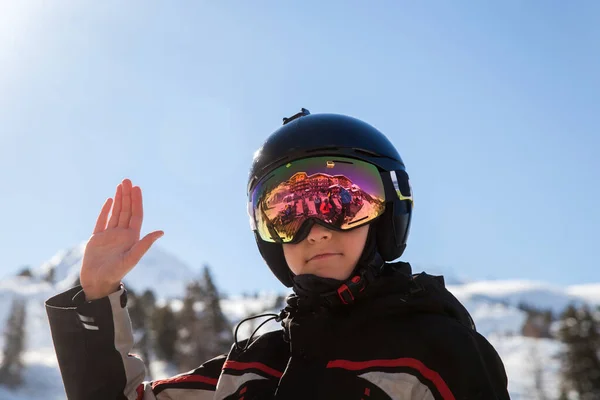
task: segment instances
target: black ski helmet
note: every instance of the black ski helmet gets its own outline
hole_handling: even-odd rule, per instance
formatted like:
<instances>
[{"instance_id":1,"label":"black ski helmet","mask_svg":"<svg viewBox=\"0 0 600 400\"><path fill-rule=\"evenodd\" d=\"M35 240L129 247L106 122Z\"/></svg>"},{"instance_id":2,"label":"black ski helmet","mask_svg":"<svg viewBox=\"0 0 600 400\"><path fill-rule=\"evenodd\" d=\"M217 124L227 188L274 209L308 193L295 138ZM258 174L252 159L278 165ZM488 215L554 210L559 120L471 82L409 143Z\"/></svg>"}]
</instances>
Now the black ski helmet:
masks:
<instances>
[{"instance_id":1,"label":"black ski helmet","mask_svg":"<svg viewBox=\"0 0 600 400\"><path fill-rule=\"evenodd\" d=\"M397 150L384 134L370 125L358 119L348 116L336 114L312 114L302 107L301 112L283 120L283 125L269 136L255 155L249 174L247 195L250 196L256 184L266 175L276 168L295 160L307 157L328 155L345 156L368 162L378 167L379 171L395 172L397 179L397 187L404 196L413 196L404 164ZM389 181L384 183L386 190L386 208L384 214L372 222L375 226L377 251L385 261L392 261L401 256L405 249L409 233L412 211L412 201L402 200L396 195L390 174ZM278 243L270 243L262 240L256 231L253 232L261 255L275 276L287 287L293 287L292 275L284 256L282 245Z\"/></svg>"}]
</instances>

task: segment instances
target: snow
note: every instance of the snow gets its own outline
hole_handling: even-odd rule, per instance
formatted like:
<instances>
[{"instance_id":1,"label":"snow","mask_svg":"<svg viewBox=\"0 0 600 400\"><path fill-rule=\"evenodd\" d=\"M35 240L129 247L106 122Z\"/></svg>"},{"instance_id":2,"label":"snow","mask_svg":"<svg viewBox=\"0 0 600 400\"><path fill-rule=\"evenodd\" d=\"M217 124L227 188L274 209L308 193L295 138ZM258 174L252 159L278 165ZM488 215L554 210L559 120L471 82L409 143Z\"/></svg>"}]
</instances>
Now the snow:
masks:
<instances>
[{"instance_id":1,"label":"snow","mask_svg":"<svg viewBox=\"0 0 600 400\"><path fill-rule=\"evenodd\" d=\"M588 303L596 305L600 305L600 284L585 284L581 285L575 285L569 286L566 290L568 294L586 299Z\"/></svg>"},{"instance_id":2,"label":"snow","mask_svg":"<svg viewBox=\"0 0 600 400\"><path fill-rule=\"evenodd\" d=\"M79 270L81 266L81 262L85 249L85 242L67 250L62 250L57 253L48 261L43 263L41 267L33 272L33 273L39 277L45 276L54 268L54 277L55 281L59 282L57 286L58 290L64 290L72 286L79 274Z\"/></svg>"},{"instance_id":3,"label":"snow","mask_svg":"<svg viewBox=\"0 0 600 400\"><path fill-rule=\"evenodd\" d=\"M16 390L10 390L0 385L0 399L5 400L25 400L34 399L65 400L66 396L53 349L48 349L47 353L41 350L32 351L26 352L24 357L25 367L23 379L28 384Z\"/></svg>"},{"instance_id":4,"label":"snow","mask_svg":"<svg viewBox=\"0 0 600 400\"><path fill-rule=\"evenodd\" d=\"M559 377L560 363L557 356L562 349L561 343L551 339L540 339L518 336L505 336L493 334L487 337L488 341L494 346L503 361L509 380L509 389L511 400L541 400L543 397L537 397L534 383L535 369L539 370L543 389L547 399L557 399L559 395Z\"/></svg>"},{"instance_id":5,"label":"snow","mask_svg":"<svg viewBox=\"0 0 600 400\"><path fill-rule=\"evenodd\" d=\"M181 373L183 371L178 371L174 366L164 361L160 360L155 360L150 363L149 367L151 374L153 380L157 380L172 377L176 375Z\"/></svg>"},{"instance_id":6,"label":"snow","mask_svg":"<svg viewBox=\"0 0 600 400\"><path fill-rule=\"evenodd\" d=\"M541 282L519 280L471 282L463 278L458 278L448 269L450 277L448 288L467 308L475 320L478 331L490 341L499 353L505 365L509 379L509 389L513 400L535 399L534 368L539 365L547 399L556 399L558 395L559 363L557 356L563 346L558 341L550 339L535 339L521 336L520 332L527 314L516 307L521 302L540 308L548 308L559 311L569 303L586 301L591 304L600 304L600 287L599 283L561 287ZM34 398L55 399L66 399L53 347L44 305L45 300L70 286L78 274L84 247L77 246L69 250L59 252L34 272L34 277L6 277L0 281L0 324L4 324L9 315L13 298L24 298L27 302L25 369L24 378L26 385L13 392L0 385L0 400L22 400ZM132 272L125 284L140 292L149 287L156 291L160 303L165 304L168 298L175 294L181 297L186 283L196 277L192 269L164 251L153 247ZM222 300L221 305L224 313L234 325L247 316L265 313L278 313L282 305L277 303L283 293L271 293L265 292L252 297L232 296ZM153 379L161 379L180 373L172 365L158 360L152 360L150 367ZM268 316L242 323L238 335L239 340L247 338ZM263 326L258 333L281 328L280 324L272 320ZM55 268L56 285L51 285L43 280L51 268ZM178 299L169 299L169 305L176 311L183 303ZM0 335L0 351L5 339ZM431 274L440 273L430 269L424 269Z\"/></svg>"},{"instance_id":7,"label":"snow","mask_svg":"<svg viewBox=\"0 0 600 400\"><path fill-rule=\"evenodd\" d=\"M274 293L262 293L257 297L253 297L245 298L241 296L232 296L228 299L222 300L221 305L224 313L234 320L240 320L249 315L253 315L270 312L278 312L280 311L275 309L275 304L277 300L278 294Z\"/></svg>"},{"instance_id":8,"label":"snow","mask_svg":"<svg viewBox=\"0 0 600 400\"><path fill-rule=\"evenodd\" d=\"M513 306L517 306L522 303L544 309L549 309L556 313L561 312L564 308L570 304L579 304L588 302L588 296L563 288L542 282L519 280L499 280L497 281L484 281L467 283L462 285L448 285L448 289L462 302L467 302L471 300L477 300L497 302L509 304ZM590 301L592 297L590 294Z\"/></svg>"},{"instance_id":9,"label":"snow","mask_svg":"<svg viewBox=\"0 0 600 400\"><path fill-rule=\"evenodd\" d=\"M475 301L471 299L463 303L471 315L475 322L477 331L486 336L498 333L505 335L519 335L522 327L526 320L527 316L525 312L514 307L499 303L483 300Z\"/></svg>"},{"instance_id":10,"label":"snow","mask_svg":"<svg viewBox=\"0 0 600 400\"><path fill-rule=\"evenodd\" d=\"M0 386L0 400L21 400L34 398L55 399L66 399L51 338L49 326L44 306L44 300L55 292L51 285L20 277L4 278L0 283L0 323L4 324L10 314L13 298L23 298L27 300L26 307L26 328L27 336L25 342L26 350L23 356L25 386L13 391ZM4 337L0 336L0 349L4 349Z\"/></svg>"},{"instance_id":11,"label":"snow","mask_svg":"<svg viewBox=\"0 0 600 400\"><path fill-rule=\"evenodd\" d=\"M241 296L232 296L228 299L222 300L221 306L225 315L227 315L234 325L234 329L238 322L249 316L254 316L262 314L279 314L280 310L285 304L277 304L281 294L265 292L262 292L256 297L245 298ZM265 316L247 321L239 325L237 339L240 341L250 337L257 327L272 316ZM272 320L263 325L259 330L254 333L255 336L274 330L282 329L281 324Z\"/></svg>"}]
</instances>

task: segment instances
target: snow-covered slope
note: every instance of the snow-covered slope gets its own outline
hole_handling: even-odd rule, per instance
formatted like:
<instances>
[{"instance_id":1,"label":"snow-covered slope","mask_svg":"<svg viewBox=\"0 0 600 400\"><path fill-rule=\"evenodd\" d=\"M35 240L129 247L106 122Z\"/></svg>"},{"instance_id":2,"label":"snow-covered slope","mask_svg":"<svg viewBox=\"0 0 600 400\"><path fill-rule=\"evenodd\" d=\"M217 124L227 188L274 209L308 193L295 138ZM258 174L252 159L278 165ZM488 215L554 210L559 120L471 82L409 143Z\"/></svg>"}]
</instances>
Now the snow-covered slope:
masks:
<instances>
[{"instance_id":1,"label":"snow-covered slope","mask_svg":"<svg viewBox=\"0 0 600 400\"><path fill-rule=\"evenodd\" d=\"M496 281L488 281L472 282L461 285L448 285L449 290L460 300L464 302L475 300L498 302L517 306L522 303L539 308L548 309L558 313L570 304L579 304L583 303L600 304L600 295L596 290L600 289L600 285L583 285L567 287L560 287L541 282L521 280L500 280Z\"/></svg>"},{"instance_id":2,"label":"snow-covered slope","mask_svg":"<svg viewBox=\"0 0 600 400\"><path fill-rule=\"evenodd\" d=\"M538 339L520 336L506 336L494 334L487 337L501 357L507 372L509 382L508 386L510 395L512 400L537 400L541 399L554 400L559 398L560 382L559 374L560 368L559 354L562 350L562 344L556 340L548 339ZM537 391L535 380L536 372L540 378L543 396Z\"/></svg>"},{"instance_id":3,"label":"snow-covered slope","mask_svg":"<svg viewBox=\"0 0 600 400\"><path fill-rule=\"evenodd\" d=\"M600 305L600 284L592 284L574 285L567 287L566 291L569 295L579 297L586 299L589 303L594 304Z\"/></svg>"},{"instance_id":4,"label":"snow-covered slope","mask_svg":"<svg viewBox=\"0 0 600 400\"><path fill-rule=\"evenodd\" d=\"M586 301L592 304L600 304L600 284L579 285L562 288L540 282L522 281L492 281L470 282L466 279L457 277L452 271L417 267L416 272L423 270L433 274L448 273L449 288L472 314L478 329L495 347L503 360L509 377L509 387L512 400L536 398L531 396L534 390L533 369L540 368L548 400L557 398L559 361L556 357L562 345L555 340L526 338L519 335L527 314L516 307L521 302L540 308L551 308L557 312L569 303ZM0 325L4 325L8 317L13 299L19 297L27 299L26 342L27 350L24 356L26 386L13 392L0 387L0 400L21 400L34 398L65 399L43 303L49 297L71 286L79 271L84 246L77 246L72 249L60 252L35 271L33 278L9 277L0 280ZM181 296L185 283L197 276L192 269L164 251L153 247L131 274L128 285L136 290L151 288L161 297ZM262 293L255 297L232 296L222 301L222 310L234 324L249 315L277 311L281 305L277 303L281 295L277 293ZM151 366L156 380L174 374L168 367L157 362ZM247 337L264 319L244 323L239 332L239 339ZM44 282L43 278L51 268L55 268L55 285ZM262 328L260 332L281 328L279 324L271 321ZM175 310L181 301L175 300L170 303ZM0 350L3 346L4 338L0 335Z\"/></svg>"}]
</instances>

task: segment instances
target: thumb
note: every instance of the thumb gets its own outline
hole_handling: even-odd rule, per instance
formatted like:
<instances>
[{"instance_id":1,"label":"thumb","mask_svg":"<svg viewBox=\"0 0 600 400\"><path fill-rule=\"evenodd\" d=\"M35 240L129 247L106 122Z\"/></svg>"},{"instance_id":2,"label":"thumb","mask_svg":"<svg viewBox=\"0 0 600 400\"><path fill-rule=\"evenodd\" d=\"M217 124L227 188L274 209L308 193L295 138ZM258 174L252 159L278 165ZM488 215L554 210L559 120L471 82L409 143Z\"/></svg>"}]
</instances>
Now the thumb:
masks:
<instances>
[{"instance_id":1,"label":"thumb","mask_svg":"<svg viewBox=\"0 0 600 400\"><path fill-rule=\"evenodd\" d=\"M155 241L164 235L164 231L156 231L146 235L139 241L126 253L125 258L125 264L131 266L136 265L149 249Z\"/></svg>"}]
</instances>

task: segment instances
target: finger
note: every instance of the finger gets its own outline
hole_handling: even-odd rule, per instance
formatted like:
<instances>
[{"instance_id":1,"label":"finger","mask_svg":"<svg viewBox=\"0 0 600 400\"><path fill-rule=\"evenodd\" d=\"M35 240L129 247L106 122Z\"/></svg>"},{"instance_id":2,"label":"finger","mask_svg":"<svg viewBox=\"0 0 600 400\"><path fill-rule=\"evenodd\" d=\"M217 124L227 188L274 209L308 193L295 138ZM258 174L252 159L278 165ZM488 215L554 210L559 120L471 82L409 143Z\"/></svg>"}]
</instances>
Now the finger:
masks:
<instances>
[{"instance_id":1,"label":"finger","mask_svg":"<svg viewBox=\"0 0 600 400\"><path fill-rule=\"evenodd\" d=\"M154 242L164 235L164 231L156 231L148 234L134 245L125 255L124 260L125 264L129 266L133 266L137 264L144 255L147 252Z\"/></svg>"},{"instance_id":2,"label":"finger","mask_svg":"<svg viewBox=\"0 0 600 400\"><path fill-rule=\"evenodd\" d=\"M123 228L128 228L130 223L131 213L131 191L132 185L130 179L124 179L122 183L122 193L123 195L121 213L120 211L119 218L118 227Z\"/></svg>"},{"instance_id":3,"label":"finger","mask_svg":"<svg viewBox=\"0 0 600 400\"><path fill-rule=\"evenodd\" d=\"M108 198L105 202L97 219L97 220L93 233L95 234L103 231L106 229L106 225L108 217L112 204L112 198Z\"/></svg>"},{"instance_id":4,"label":"finger","mask_svg":"<svg viewBox=\"0 0 600 400\"><path fill-rule=\"evenodd\" d=\"M117 187L115 195L111 217L108 224L108 228L113 228L117 227L120 213L122 206L122 186L120 183Z\"/></svg>"},{"instance_id":5,"label":"finger","mask_svg":"<svg viewBox=\"0 0 600 400\"><path fill-rule=\"evenodd\" d=\"M141 230L143 219L143 205L141 188L135 185L132 189L131 199L132 198L131 218L129 227L139 233Z\"/></svg>"}]
</instances>

